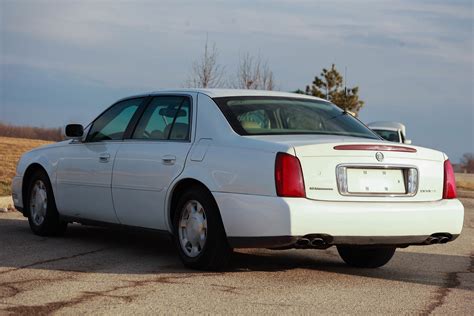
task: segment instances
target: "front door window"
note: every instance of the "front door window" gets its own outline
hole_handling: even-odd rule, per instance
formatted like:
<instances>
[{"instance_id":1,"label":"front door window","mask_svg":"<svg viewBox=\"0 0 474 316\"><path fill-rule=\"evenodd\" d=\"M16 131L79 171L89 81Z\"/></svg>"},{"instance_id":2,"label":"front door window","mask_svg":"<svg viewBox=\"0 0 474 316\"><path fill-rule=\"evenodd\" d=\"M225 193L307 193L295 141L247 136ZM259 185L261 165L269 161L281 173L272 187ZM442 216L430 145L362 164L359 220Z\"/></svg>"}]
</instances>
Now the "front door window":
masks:
<instances>
[{"instance_id":1,"label":"front door window","mask_svg":"<svg viewBox=\"0 0 474 316\"><path fill-rule=\"evenodd\" d=\"M140 105L143 101L143 98L136 98L123 101L116 104L105 112L94 121L87 137L86 142L97 142L111 140L122 140L125 132L132 118Z\"/></svg>"}]
</instances>

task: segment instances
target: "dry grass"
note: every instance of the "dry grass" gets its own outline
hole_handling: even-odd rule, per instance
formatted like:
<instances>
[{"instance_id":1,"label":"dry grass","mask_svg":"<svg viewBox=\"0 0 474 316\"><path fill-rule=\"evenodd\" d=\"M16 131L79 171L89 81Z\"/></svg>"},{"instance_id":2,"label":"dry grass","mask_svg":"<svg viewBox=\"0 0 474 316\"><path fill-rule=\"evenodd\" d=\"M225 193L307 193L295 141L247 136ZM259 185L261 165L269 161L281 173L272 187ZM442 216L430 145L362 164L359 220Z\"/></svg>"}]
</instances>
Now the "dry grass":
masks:
<instances>
[{"instance_id":1,"label":"dry grass","mask_svg":"<svg viewBox=\"0 0 474 316\"><path fill-rule=\"evenodd\" d=\"M34 148L51 142L47 141L17 138L4 137L0 137L0 196L7 195L11 195L11 181L15 174L16 165L21 155L26 152Z\"/></svg>"},{"instance_id":2,"label":"dry grass","mask_svg":"<svg viewBox=\"0 0 474 316\"><path fill-rule=\"evenodd\" d=\"M474 174L467 174L461 173L457 173L455 174L456 180L456 184L458 189L474 191Z\"/></svg>"}]
</instances>

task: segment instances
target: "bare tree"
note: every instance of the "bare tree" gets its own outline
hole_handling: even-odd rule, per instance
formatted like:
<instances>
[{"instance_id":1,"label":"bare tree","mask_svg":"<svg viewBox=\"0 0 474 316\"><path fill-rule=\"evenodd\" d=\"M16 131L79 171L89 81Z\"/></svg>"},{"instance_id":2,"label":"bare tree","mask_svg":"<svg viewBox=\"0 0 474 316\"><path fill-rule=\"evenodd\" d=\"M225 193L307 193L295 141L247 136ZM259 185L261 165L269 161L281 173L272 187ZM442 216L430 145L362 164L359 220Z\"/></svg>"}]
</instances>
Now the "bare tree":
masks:
<instances>
[{"instance_id":1,"label":"bare tree","mask_svg":"<svg viewBox=\"0 0 474 316\"><path fill-rule=\"evenodd\" d=\"M215 88L222 87L224 83L223 77L224 73L224 68L218 62L218 52L214 43L209 47L208 39L206 39L203 56L197 61L193 62L191 74L185 84L187 87L198 88Z\"/></svg>"},{"instance_id":2,"label":"bare tree","mask_svg":"<svg viewBox=\"0 0 474 316\"><path fill-rule=\"evenodd\" d=\"M461 167L468 173L474 173L474 154L472 153L465 153L461 159Z\"/></svg>"},{"instance_id":3,"label":"bare tree","mask_svg":"<svg viewBox=\"0 0 474 316\"><path fill-rule=\"evenodd\" d=\"M261 77L262 89L267 90L274 90L275 88L274 78L273 73L269 67L267 62L265 62L262 67L262 73Z\"/></svg>"},{"instance_id":4,"label":"bare tree","mask_svg":"<svg viewBox=\"0 0 474 316\"><path fill-rule=\"evenodd\" d=\"M193 62L190 74L184 85L185 87L200 88L218 88L230 86L234 88L247 89L275 90L274 76L266 60L262 60L261 56L254 57L249 52L240 57L237 72L236 78L224 78L225 68L218 63L218 52L215 43L209 44L207 37L204 49L204 54L200 59Z\"/></svg>"},{"instance_id":5,"label":"bare tree","mask_svg":"<svg viewBox=\"0 0 474 316\"><path fill-rule=\"evenodd\" d=\"M240 58L235 81L233 85L235 88L246 89L252 89L273 90L275 89L274 78L273 73L268 65L268 61L263 61L259 55L255 57L249 54L251 53L247 53L240 57Z\"/></svg>"}]
</instances>

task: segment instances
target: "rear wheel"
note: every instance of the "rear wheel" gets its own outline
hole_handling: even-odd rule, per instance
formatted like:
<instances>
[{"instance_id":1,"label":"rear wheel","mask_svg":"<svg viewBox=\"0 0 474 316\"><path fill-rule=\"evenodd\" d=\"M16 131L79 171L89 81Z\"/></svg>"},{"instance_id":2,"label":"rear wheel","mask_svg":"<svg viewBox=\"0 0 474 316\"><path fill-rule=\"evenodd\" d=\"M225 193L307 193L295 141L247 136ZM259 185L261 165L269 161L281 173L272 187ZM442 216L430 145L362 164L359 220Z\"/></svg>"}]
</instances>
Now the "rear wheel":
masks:
<instances>
[{"instance_id":1,"label":"rear wheel","mask_svg":"<svg viewBox=\"0 0 474 316\"><path fill-rule=\"evenodd\" d=\"M389 262L395 253L396 247L377 247L371 248L348 246L337 246L338 252L341 257L347 264L355 267L366 268L377 268L382 266Z\"/></svg>"},{"instance_id":2,"label":"rear wheel","mask_svg":"<svg viewBox=\"0 0 474 316\"><path fill-rule=\"evenodd\" d=\"M31 176L28 190L26 207L28 214L28 219L31 230L36 234L43 236L60 235L64 233L67 227L67 222L61 221L59 214L57 210L50 182L46 173L42 170L38 170Z\"/></svg>"},{"instance_id":3,"label":"rear wheel","mask_svg":"<svg viewBox=\"0 0 474 316\"><path fill-rule=\"evenodd\" d=\"M209 192L204 188L200 186L194 186L182 194L177 204L174 217L174 239L181 259L185 266L196 269L209 270L219 270L227 265L232 251L228 244L227 239L217 205Z\"/></svg>"}]
</instances>

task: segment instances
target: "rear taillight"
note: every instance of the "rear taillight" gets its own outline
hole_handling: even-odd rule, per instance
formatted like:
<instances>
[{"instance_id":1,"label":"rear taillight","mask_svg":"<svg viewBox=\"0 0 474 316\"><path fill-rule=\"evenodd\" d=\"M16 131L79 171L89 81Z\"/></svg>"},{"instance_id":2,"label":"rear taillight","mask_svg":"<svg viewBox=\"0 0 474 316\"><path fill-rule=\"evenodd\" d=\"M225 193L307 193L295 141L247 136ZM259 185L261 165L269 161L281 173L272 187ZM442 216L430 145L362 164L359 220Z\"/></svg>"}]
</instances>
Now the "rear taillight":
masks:
<instances>
[{"instance_id":1,"label":"rear taillight","mask_svg":"<svg viewBox=\"0 0 474 316\"><path fill-rule=\"evenodd\" d=\"M301 166L298 158L292 155L285 153L278 153L276 157L275 168L275 175L276 191L278 196L285 197L305 197L305 192L303 176Z\"/></svg>"},{"instance_id":2,"label":"rear taillight","mask_svg":"<svg viewBox=\"0 0 474 316\"><path fill-rule=\"evenodd\" d=\"M445 160L444 165L444 182L443 195L443 199L453 199L457 197L455 178L453 169L451 164L449 160Z\"/></svg>"}]
</instances>

